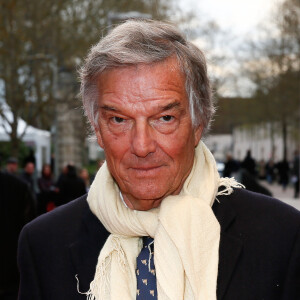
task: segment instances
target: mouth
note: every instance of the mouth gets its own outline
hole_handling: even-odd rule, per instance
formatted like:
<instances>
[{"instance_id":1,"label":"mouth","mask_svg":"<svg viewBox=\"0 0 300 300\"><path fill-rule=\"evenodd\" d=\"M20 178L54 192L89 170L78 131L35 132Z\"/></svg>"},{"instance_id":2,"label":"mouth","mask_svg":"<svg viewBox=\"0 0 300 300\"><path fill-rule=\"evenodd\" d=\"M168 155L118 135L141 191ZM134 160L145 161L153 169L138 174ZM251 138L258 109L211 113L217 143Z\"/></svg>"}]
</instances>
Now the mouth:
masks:
<instances>
[{"instance_id":1,"label":"mouth","mask_svg":"<svg viewBox=\"0 0 300 300\"><path fill-rule=\"evenodd\" d=\"M140 170L145 171L154 169L159 168L162 166L139 166L135 167L130 167L135 170Z\"/></svg>"},{"instance_id":2,"label":"mouth","mask_svg":"<svg viewBox=\"0 0 300 300\"><path fill-rule=\"evenodd\" d=\"M131 167L130 170L131 170L138 175L145 176L146 176L154 175L162 170L160 169L164 166L134 166L136 167Z\"/></svg>"}]
</instances>

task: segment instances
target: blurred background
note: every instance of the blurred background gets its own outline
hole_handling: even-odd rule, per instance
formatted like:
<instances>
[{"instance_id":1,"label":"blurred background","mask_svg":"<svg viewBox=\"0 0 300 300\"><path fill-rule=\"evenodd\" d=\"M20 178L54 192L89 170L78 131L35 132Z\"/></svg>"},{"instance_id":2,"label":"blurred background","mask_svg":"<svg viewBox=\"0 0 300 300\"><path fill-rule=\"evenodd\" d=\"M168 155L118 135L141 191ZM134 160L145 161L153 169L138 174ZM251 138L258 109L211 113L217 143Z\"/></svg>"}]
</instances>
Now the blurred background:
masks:
<instances>
[{"instance_id":1,"label":"blurred background","mask_svg":"<svg viewBox=\"0 0 300 300\"><path fill-rule=\"evenodd\" d=\"M42 177L51 178L51 192L58 192L60 187L58 183L70 168L84 181L87 190L94 174L105 158L103 153L91 135L78 98L79 84L77 72L89 48L94 44L116 24L130 18L149 18L172 21L207 55L209 75L213 83L217 111L210 133L204 139L218 161L220 175L237 177L250 189L268 193L291 202L299 198L300 88L300 0L253 0L249 1L227 0L80 0L0 0L0 164L3 171L30 177L33 193L38 196L43 188L39 182ZM26 172L27 164L33 164L33 171ZM46 164L49 170L43 176L42 168Z\"/></svg>"}]
</instances>

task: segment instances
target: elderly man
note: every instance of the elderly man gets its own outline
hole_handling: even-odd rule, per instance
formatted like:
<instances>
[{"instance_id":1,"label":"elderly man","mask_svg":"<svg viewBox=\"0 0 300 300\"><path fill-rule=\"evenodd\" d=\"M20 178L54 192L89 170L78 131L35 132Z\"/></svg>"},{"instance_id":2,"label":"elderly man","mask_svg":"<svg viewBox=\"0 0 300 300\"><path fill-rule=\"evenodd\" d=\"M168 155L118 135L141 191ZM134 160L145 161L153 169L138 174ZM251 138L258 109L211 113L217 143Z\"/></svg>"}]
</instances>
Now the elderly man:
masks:
<instances>
[{"instance_id":1,"label":"elderly man","mask_svg":"<svg viewBox=\"0 0 300 300\"><path fill-rule=\"evenodd\" d=\"M6 165L6 170L5 168L4 172L12 175L17 175L18 169L18 162L17 158L13 157L11 157L7 160Z\"/></svg>"},{"instance_id":2,"label":"elderly man","mask_svg":"<svg viewBox=\"0 0 300 300\"><path fill-rule=\"evenodd\" d=\"M214 159L209 151L201 141L201 137L208 128L214 111L205 60L201 51L188 41L171 25L154 21L136 21L124 22L92 48L81 71L81 92L86 113L95 131L99 145L105 150L106 162L99 170L88 194L35 220L24 228L19 245L19 264L21 272L20 300L77 299L205 299L300 299L300 212L274 199L246 191L233 179L219 177Z\"/></svg>"}]
</instances>

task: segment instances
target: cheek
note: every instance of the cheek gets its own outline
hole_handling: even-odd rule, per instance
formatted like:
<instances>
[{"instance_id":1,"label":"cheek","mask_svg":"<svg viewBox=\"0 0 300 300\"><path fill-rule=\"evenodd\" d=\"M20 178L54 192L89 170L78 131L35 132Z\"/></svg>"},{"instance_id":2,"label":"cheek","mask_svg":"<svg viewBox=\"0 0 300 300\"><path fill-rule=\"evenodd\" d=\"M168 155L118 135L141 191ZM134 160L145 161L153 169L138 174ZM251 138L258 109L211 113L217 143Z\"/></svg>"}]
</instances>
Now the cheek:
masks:
<instances>
[{"instance_id":1,"label":"cheek","mask_svg":"<svg viewBox=\"0 0 300 300\"><path fill-rule=\"evenodd\" d=\"M186 144L188 143L174 140L169 143L168 144L166 140L165 143L160 145L161 148L164 153L168 156L168 160L172 159L171 160L170 166L172 170L174 177L181 176L182 172L185 172L186 169L189 169L193 161L194 155L194 148L192 144L188 145Z\"/></svg>"},{"instance_id":2,"label":"cheek","mask_svg":"<svg viewBox=\"0 0 300 300\"><path fill-rule=\"evenodd\" d=\"M102 139L104 147L106 159L110 170L116 169L120 169L120 166L124 157L129 150L130 144L126 136L122 136L117 137L113 135L102 135Z\"/></svg>"},{"instance_id":3,"label":"cheek","mask_svg":"<svg viewBox=\"0 0 300 300\"><path fill-rule=\"evenodd\" d=\"M168 153L170 157L174 158L179 157L184 160L190 155L193 153L194 149L194 145L195 143L193 134L192 134L188 132L183 132L179 134L177 133L173 135L165 135L160 137L158 142L160 146L164 151L164 152Z\"/></svg>"},{"instance_id":4,"label":"cheek","mask_svg":"<svg viewBox=\"0 0 300 300\"><path fill-rule=\"evenodd\" d=\"M105 150L106 154L109 154L111 151L112 150L118 149L118 146L123 145L122 136L118 136L112 133L109 129L107 125L105 123L104 125L100 123L99 127L100 127L98 131L96 131L97 139L99 145Z\"/></svg>"}]
</instances>

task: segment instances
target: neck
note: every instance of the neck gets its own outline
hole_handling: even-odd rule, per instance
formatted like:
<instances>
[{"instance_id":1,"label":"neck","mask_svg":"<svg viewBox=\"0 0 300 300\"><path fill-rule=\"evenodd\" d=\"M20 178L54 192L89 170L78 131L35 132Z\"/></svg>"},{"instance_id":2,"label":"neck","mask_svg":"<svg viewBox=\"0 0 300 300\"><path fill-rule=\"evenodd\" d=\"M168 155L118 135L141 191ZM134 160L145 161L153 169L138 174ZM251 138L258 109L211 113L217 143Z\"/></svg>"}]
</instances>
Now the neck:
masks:
<instances>
[{"instance_id":1,"label":"neck","mask_svg":"<svg viewBox=\"0 0 300 300\"><path fill-rule=\"evenodd\" d=\"M135 199L127 197L126 194L122 195L122 197L121 198L126 207L130 208L132 210L145 211L149 210L153 208L157 208L160 204L164 198L154 199L148 200L150 199Z\"/></svg>"}]
</instances>

